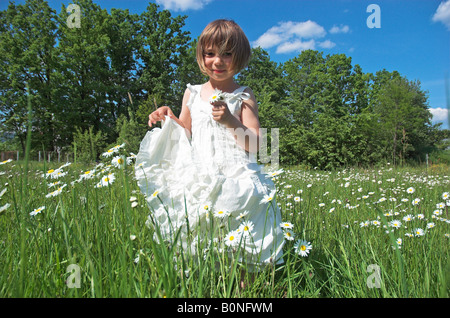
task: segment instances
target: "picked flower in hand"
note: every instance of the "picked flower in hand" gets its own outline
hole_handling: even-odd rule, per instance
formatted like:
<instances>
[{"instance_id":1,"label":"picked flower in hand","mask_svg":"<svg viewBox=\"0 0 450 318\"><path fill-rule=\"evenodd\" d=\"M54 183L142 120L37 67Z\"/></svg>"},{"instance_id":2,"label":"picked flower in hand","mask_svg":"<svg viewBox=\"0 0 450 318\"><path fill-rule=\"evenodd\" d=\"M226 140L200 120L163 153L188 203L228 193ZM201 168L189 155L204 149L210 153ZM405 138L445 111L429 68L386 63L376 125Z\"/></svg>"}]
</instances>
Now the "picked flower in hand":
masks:
<instances>
[{"instance_id":1,"label":"picked flower in hand","mask_svg":"<svg viewBox=\"0 0 450 318\"><path fill-rule=\"evenodd\" d=\"M211 97L210 98L210 103L216 103L214 102L224 101L225 97L222 91L220 90L215 89L215 90Z\"/></svg>"}]
</instances>

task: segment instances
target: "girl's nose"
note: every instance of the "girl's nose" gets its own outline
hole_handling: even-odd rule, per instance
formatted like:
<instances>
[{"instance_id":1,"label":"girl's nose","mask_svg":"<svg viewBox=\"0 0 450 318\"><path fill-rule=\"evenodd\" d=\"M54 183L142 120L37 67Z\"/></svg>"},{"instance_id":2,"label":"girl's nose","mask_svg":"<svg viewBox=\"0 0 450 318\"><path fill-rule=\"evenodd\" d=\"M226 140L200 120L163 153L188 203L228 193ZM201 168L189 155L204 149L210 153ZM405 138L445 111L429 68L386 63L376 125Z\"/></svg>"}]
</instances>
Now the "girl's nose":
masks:
<instances>
[{"instance_id":1,"label":"girl's nose","mask_svg":"<svg viewBox=\"0 0 450 318\"><path fill-rule=\"evenodd\" d=\"M222 56L218 54L219 55L216 55L214 63L217 64L222 64L223 62L223 56Z\"/></svg>"}]
</instances>

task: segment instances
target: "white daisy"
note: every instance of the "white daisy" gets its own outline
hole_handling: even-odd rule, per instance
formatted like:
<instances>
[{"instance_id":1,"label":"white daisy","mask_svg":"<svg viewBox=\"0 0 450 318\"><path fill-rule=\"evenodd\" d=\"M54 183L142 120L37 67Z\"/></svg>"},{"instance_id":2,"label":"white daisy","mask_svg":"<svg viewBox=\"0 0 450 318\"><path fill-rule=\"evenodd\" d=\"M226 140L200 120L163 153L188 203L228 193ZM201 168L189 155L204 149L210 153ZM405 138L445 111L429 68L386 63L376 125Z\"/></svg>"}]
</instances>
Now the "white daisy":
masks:
<instances>
[{"instance_id":1,"label":"white daisy","mask_svg":"<svg viewBox=\"0 0 450 318\"><path fill-rule=\"evenodd\" d=\"M409 187L406 191L407 191L407 193L411 194L415 192L415 189L413 187Z\"/></svg>"},{"instance_id":2,"label":"white daisy","mask_svg":"<svg viewBox=\"0 0 450 318\"><path fill-rule=\"evenodd\" d=\"M275 195L275 191L272 191L269 195L265 194L263 199L259 202L262 203L268 203L272 201L274 199Z\"/></svg>"},{"instance_id":3,"label":"white daisy","mask_svg":"<svg viewBox=\"0 0 450 318\"><path fill-rule=\"evenodd\" d=\"M30 213L31 216L34 216L42 212L45 208L45 206L42 206L40 207L36 209L35 209L31 212Z\"/></svg>"},{"instance_id":4,"label":"white daisy","mask_svg":"<svg viewBox=\"0 0 450 318\"><path fill-rule=\"evenodd\" d=\"M229 213L223 210L217 210L216 212L215 210L213 215L218 218L226 218L224 217L228 216Z\"/></svg>"},{"instance_id":5,"label":"white daisy","mask_svg":"<svg viewBox=\"0 0 450 318\"><path fill-rule=\"evenodd\" d=\"M378 220L374 220L370 223L372 223L372 225L379 227L381 224Z\"/></svg>"},{"instance_id":6,"label":"white daisy","mask_svg":"<svg viewBox=\"0 0 450 318\"><path fill-rule=\"evenodd\" d=\"M14 161L11 159L10 159L0 162L0 166L1 165Z\"/></svg>"},{"instance_id":7,"label":"white daisy","mask_svg":"<svg viewBox=\"0 0 450 318\"><path fill-rule=\"evenodd\" d=\"M240 220L244 218L248 215L249 212L247 211L243 212L241 212L236 218L235 217L236 221Z\"/></svg>"},{"instance_id":8,"label":"white daisy","mask_svg":"<svg viewBox=\"0 0 450 318\"><path fill-rule=\"evenodd\" d=\"M416 228L414 231L414 235L417 237L422 236L425 234L423 229L419 228Z\"/></svg>"},{"instance_id":9,"label":"white daisy","mask_svg":"<svg viewBox=\"0 0 450 318\"><path fill-rule=\"evenodd\" d=\"M86 171L81 175L80 176L81 179L91 179L95 174L95 170L90 170Z\"/></svg>"},{"instance_id":10,"label":"white daisy","mask_svg":"<svg viewBox=\"0 0 450 318\"><path fill-rule=\"evenodd\" d=\"M121 156L116 156L112 159L111 163L117 168L122 168L123 165L125 161L124 160Z\"/></svg>"},{"instance_id":11,"label":"white daisy","mask_svg":"<svg viewBox=\"0 0 450 318\"><path fill-rule=\"evenodd\" d=\"M238 231L246 238L251 236L254 228L254 226L253 222L249 221L244 221L239 227Z\"/></svg>"},{"instance_id":12,"label":"white daisy","mask_svg":"<svg viewBox=\"0 0 450 318\"><path fill-rule=\"evenodd\" d=\"M54 197L60 194L61 194L62 190L68 185L66 184L63 185L56 190L52 192L47 194L46 197L47 198Z\"/></svg>"},{"instance_id":13,"label":"white daisy","mask_svg":"<svg viewBox=\"0 0 450 318\"><path fill-rule=\"evenodd\" d=\"M395 228L399 228L402 224L399 220L392 220L389 224L390 226Z\"/></svg>"},{"instance_id":14,"label":"white daisy","mask_svg":"<svg viewBox=\"0 0 450 318\"><path fill-rule=\"evenodd\" d=\"M238 245L240 240L240 236L238 232L236 230L228 233L225 238L225 244L230 247L234 247Z\"/></svg>"},{"instance_id":15,"label":"white daisy","mask_svg":"<svg viewBox=\"0 0 450 318\"><path fill-rule=\"evenodd\" d=\"M114 173L111 173L107 175L102 177L102 178L101 182L102 186L108 186L114 182L115 181L115 177Z\"/></svg>"},{"instance_id":16,"label":"white daisy","mask_svg":"<svg viewBox=\"0 0 450 318\"><path fill-rule=\"evenodd\" d=\"M312 245L308 242L304 240L298 240L295 244L294 246L295 250L296 253L303 257L309 256L308 255L309 253L312 248Z\"/></svg>"},{"instance_id":17,"label":"white daisy","mask_svg":"<svg viewBox=\"0 0 450 318\"><path fill-rule=\"evenodd\" d=\"M295 236L295 234L290 230L285 230L284 233L284 237L285 239L290 241L294 240Z\"/></svg>"},{"instance_id":18,"label":"white daisy","mask_svg":"<svg viewBox=\"0 0 450 318\"><path fill-rule=\"evenodd\" d=\"M211 104L216 102L225 100L225 96L223 92L221 90L215 89L209 100Z\"/></svg>"},{"instance_id":19,"label":"white daisy","mask_svg":"<svg viewBox=\"0 0 450 318\"><path fill-rule=\"evenodd\" d=\"M282 222L280 225L281 228L286 229L291 229L295 226L292 223L288 222Z\"/></svg>"},{"instance_id":20,"label":"white daisy","mask_svg":"<svg viewBox=\"0 0 450 318\"><path fill-rule=\"evenodd\" d=\"M49 169L51 170L48 170L45 176L46 177L53 177L54 174L56 174L57 170L53 169Z\"/></svg>"},{"instance_id":21,"label":"white daisy","mask_svg":"<svg viewBox=\"0 0 450 318\"><path fill-rule=\"evenodd\" d=\"M284 170L283 169L279 169L275 171L268 172L268 175L265 177L267 178L271 177L272 178L277 176L284 172Z\"/></svg>"},{"instance_id":22,"label":"white daisy","mask_svg":"<svg viewBox=\"0 0 450 318\"><path fill-rule=\"evenodd\" d=\"M118 152L119 149L117 148L112 148L103 153L102 154L103 157L107 157L107 158L111 156L115 153Z\"/></svg>"},{"instance_id":23,"label":"white daisy","mask_svg":"<svg viewBox=\"0 0 450 318\"><path fill-rule=\"evenodd\" d=\"M0 213L4 212L5 210L11 206L11 204L9 203L4 204L6 205L0 206Z\"/></svg>"},{"instance_id":24,"label":"white daisy","mask_svg":"<svg viewBox=\"0 0 450 318\"><path fill-rule=\"evenodd\" d=\"M414 218L414 216L410 214L406 215L404 218L403 216L403 221L408 222L413 220Z\"/></svg>"},{"instance_id":25,"label":"white daisy","mask_svg":"<svg viewBox=\"0 0 450 318\"><path fill-rule=\"evenodd\" d=\"M362 222L360 223L360 227L368 227L370 223L370 221L366 220L368 221Z\"/></svg>"},{"instance_id":26,"label":"white daisy","mask_svg":"<svg viewBox=\"0 0 450 318\"><path fill-rule=\"evenodd\" d=\"M444 202L439 202L441 203L436 204L436 208L439 209L444 209L446 205Z\"/></svg>"}]
</instances>

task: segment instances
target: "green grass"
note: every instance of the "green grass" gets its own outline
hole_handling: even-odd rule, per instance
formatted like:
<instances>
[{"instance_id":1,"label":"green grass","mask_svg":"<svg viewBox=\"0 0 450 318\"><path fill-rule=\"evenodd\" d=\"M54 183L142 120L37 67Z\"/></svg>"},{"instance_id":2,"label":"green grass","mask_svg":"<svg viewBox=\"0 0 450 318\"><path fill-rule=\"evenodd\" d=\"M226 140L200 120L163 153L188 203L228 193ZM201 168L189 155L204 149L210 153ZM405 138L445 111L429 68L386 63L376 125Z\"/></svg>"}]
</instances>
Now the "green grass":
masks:
<instances>
[{"instance_id":1,"label":"green grass","mask_svg":"<svg viewBox=\"0 0 450 318\"><path fill-rule=\"evenodd\" d=\"M232 297L282 298L290 297L448 297L450 268L448 259L449 239L448 206L438 209L436 205L447 201L442 198L443 193L449 191L449 169L445 166L430 168L398 168L350 169L328 172L288 167L275 180L283 220L294 224L295 241L286 241L284 251L285 264L267 268L253 277L246 270L246 266L212 248L201 257L193 257L168 244L158 244L154 239L154 231L145 225L149 212L145 199L137 187L132 166L117 168L112 166L103 171L98 167L93 179L79 180L80 175L96 166L73 164L61 169L68 174L56 180L45 177L46 172L62 165L31 162L11 162L0 165L0 192L7 190L0 198L0 207L10 204L0 215L0 297L209 297L213 298ZM296 239L305 239L313 245L307 258L296 254L293 247ZM96 188L96 183L110 171L117 178L108 186ZM45 197L63 184L67 185L60 194L53 197ZM79 272L80 288L69 288L70 284ZM387 224L395 218L403 224L395 230ZM39 214L30 217L30 211L45 206ZM414 232L418 227L424 230L424 236L415 236ZM49 183L60 180L59 186L49 188ZM78 271L67 271L70 264L75 264ZM398 237L402 239L401 249L395 248ZM242 274L247 287L239 288ZM403 217L410 214L415 218L404 222ZM132 207L131 196L136 197L137 206ZM421 199L418 205L411 204L415 198ZM407 193L410 187L414 188L414 193ZM433 221L434 227L426 228ZM368 226L360 226L368 220Z\"/></svg>"}]
</instances>

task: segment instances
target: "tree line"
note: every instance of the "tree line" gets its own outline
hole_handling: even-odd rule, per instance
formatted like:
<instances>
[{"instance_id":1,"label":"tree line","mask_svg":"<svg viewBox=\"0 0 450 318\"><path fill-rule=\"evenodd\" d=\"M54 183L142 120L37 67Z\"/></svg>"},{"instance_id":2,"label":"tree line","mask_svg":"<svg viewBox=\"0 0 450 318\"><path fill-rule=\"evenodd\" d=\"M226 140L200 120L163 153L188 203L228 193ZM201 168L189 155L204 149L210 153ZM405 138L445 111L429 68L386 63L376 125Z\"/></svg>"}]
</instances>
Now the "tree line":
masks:
<instances>
[{"instance_id":1,"label":"tree line","mask_svg":"<svg viewBox=\"0 0 450 318\"><path fill-rule=\"evenodd\" d=\"M187 16L175 16L151 2L141 14L130 13L128 9L103 9L91 0L73 0L81 8L80 27L71 27L66 23L70 13L63 4L59 13L43 0L28 0L20 6L10 2L8 8L0 13L0 127L3 137L0 141L3 148L15 148L24 150L27 132L27 85L32 106L32 150L37 151L76 150L81 159L94 160L109 145L125 143L129 151L137 153L140 141L147 131L148 114L158 106L170 105L176 114L180 112L182 97L187 83L203 83L206 79L199 70L195 58L196 39L183 29ZM410 81L396 71L379 70L376 74L364 73L359 65L353 65L351 58L343 54L328 55L312 50L303 51L298 56L283 63L273 62L266 51L260 48L252 48L253 55L249 66L235 77L238 83L252 88L258 100L261 126L268 129L279 128L279 158L282 164L303 164L326 169L352 165L370 165L388 161L394 163L423 160L425 155L437 151L449 132L431 124L427 93L421 89L419 81Z\"/></svg>"}]
</instances>

